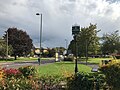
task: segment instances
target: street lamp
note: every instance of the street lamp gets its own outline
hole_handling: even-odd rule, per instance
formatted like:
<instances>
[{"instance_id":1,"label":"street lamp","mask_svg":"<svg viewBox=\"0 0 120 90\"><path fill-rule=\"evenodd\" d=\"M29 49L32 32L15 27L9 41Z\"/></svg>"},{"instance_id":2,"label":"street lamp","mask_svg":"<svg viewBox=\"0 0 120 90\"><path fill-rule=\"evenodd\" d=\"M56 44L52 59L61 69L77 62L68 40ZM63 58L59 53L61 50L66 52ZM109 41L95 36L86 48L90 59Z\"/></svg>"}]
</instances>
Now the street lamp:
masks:
<instances>
[{"instance_id":1,"label":"street lamp","mask_svg":"<svg viewBox=\"0 0 120 90\"><path fill-rule=\"evenodd\" d=\"M6 57L6 61L8 58L8 30L7 33L7 41L6 39L7 43L7 48Z\"/></svg>"},{"instance_id":2,"label":"street lamp","mask_svg":"<svg viewBox=\"0 0 120 90\"><path fill-rule=\"evenodd\" d=\"M72 34L74 38L75 44L75 58L76 56L75 65L75 73L79 72L78 71L77 60L77 36L80 31L80 26L76 25L72 26Z\"/></svg>"},{"instance_id":3,"label":"street lamp","mask_svg":"<svg viewBox=\"0 0 120 90\"><path fill-rule=\"evenodd\" d=\"M66 49L67 51L67 47L68 41L69 40L65 39L66 45Z\"/></svg>"},{"instance_id":4,"label":"street lamp","mask_svg":"<svg viewBox=\"0 0 120 90\"><path fill-rule=\"evenodd\" d=\"M36 13L37 16L41 16L40 19L40 28L39 26L40 30L40 50L39 48L40 52L38 60L40 66L40 64L41 52L41 46L42 34L42 14L38 13Z\"/></svg>"}]
</instances>

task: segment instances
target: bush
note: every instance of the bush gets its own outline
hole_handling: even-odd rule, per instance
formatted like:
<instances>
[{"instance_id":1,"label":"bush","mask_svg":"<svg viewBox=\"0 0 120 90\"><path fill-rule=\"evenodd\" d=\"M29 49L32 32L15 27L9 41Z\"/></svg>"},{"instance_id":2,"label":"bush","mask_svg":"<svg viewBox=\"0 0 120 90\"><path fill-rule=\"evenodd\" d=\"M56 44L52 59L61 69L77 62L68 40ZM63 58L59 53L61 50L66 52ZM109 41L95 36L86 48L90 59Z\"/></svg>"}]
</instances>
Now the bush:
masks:
<instances>
[{"instance_id":1,"label":"bush","mask_svg":"<svg viewBox=\"0 0 120 90\"><path fill-rule=\"evenodd\" d=\"M4 76L4 72L0 67L0 81Z\"/></svg>"},{"instance_id":2,"label":"bush","mask_svg":"<svg viewBox=\"0 0 120 90\"><path fill-rule=\"evenodd\" d=\"M20 67L19 70L23 75L25 77L34 76L36 74L36 70L35 67L30 66L26 66L24 67Z\"/></svg>"},{"instance_id":3,"label":"bush","mask_svg":"<svg viewBox=\"0 0 120 90\"><path fill-rule=\"evenodd\" d=\"M120 59L120 55L116 55L116 57L115 55L116 59Z\"/></svg>"},{"instance_id":4,"label":"bush","mask_svg":"<svg viewBox=\"0 0 120 90\"><path fill-rule=\"evenodd\" d=\"M30 78L32 79L24 78L20 78L16 79L12 78L8 79L4 78L5 79L0 80L0 90L63 90L63 88L61 84L64 83L65 79L61 78L63 77L57 76L43 76L39 78Z\"/></svg>"},{"instance_id":5,"label":"bush","mask_svg":"<svg viewBox=\"0 0 120 90\"><path fill-rule=\"evenodd\" d=\"M16 78L18 79L12 78L8 79L4 78L5 79L0 80L0 90L42 90L39 88L41 87L37 85L39 85L38 81L33 80L35 79L20 78Z\"/></svg>"},{"instance_id":6,"label":"bush","mask_svg":"<svg viewBox=\"0 0 120 90\"><path fill-rule=\"evenodd\" d=\"M2 71L3 69L3 73L4 73L6 78L10 78L15 77L13 78L18 78L22 77L22 73L17 69L10 68L10 69L3 68Z\"/></svg>"},{"instance_id":7,"label":"bush","mask_svg":"<svg viewBox=\"0 0 120 90\"><path fill-rule=\"evenodd\" d=\"M41 84L41 90L62 90L63 86L67 85L66 84L66 79L64 77L58 76L54 75L56 76L52 75L52 76L45 75L45 76L40 77L39 81Z\"/></svg>"},{"instance_id":8,"label":"bush","mask_svg":"<svg viewBox=\"0 0 120 90\"><path fill-rule=\"evenodd\" d=\"M73 58L66 57L65 59L64 57L64 61L73 61Z\"/></svg>"},{"instance_id":9,"label":"bush","mask_svg":"<svg viewBox=\"0 0 120 90\"><path fill-rule=\"evenodd\" d=\"M113 88L115 89L113 90L118 90L116 89L120 88L120 63L111 63L107 65L105 65L100 67L100 71L101 70L104 75L105 73L106 79L107 84Z\"/></svg>"},{"instance_id":10,"label":"bush","mask_svg":"<svg viewBox=\"0 0 120 90\"><path fill-rule=\"evenodd\" d=\"M97 74L98 73L94 74L90 74L78 73L67 79L68 81L67 82L68 90L95 90L93 89L98 90L103 87L104 82L104 78L103 75Z\"/></svg>"}]
</instances>

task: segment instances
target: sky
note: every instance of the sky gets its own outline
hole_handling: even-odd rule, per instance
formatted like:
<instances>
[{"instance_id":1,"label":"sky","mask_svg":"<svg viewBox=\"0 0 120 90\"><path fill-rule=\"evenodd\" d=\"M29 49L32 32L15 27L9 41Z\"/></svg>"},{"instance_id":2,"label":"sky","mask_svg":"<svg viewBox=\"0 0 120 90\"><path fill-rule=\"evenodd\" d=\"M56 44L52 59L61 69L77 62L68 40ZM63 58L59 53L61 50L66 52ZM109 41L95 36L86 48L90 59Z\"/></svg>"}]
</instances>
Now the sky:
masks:
<instances>
[{"instance_id":1,"label":"sky","mask_svg":"<svg viewBox=\"0 0 120 90\"><path fill-rule=\"evenodd\" d=\"M97 34L100 36L101 36L105 33L109 33L114 31L116 30L120 30L120 0L0 0L0 36L2 36L7 29L11 27L15 27L22 30L27 32L28 36L29 34L31 38L35 47L39 47L39 34L40 28L39 30L40 22L40 16L36 16L36 13L39 13L43 15L43 19L42 38L42 47L66 47L66 43L68 45L72 39L72 26L76 24L80 26L81 27L85 27L89 26L90 23L95 24L97 24L97 28L99 31L99 29L102 31Z\"/></svg>"}]
</instances>

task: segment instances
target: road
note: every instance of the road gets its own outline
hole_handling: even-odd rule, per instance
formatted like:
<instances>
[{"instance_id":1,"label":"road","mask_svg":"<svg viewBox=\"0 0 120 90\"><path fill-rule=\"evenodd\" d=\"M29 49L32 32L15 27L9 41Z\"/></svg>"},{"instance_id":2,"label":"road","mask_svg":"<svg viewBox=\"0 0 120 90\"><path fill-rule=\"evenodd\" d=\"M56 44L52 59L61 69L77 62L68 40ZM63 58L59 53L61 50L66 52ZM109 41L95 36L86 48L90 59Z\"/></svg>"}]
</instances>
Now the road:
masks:
<instances>
[{"instance_id":1,"label":"road","mask_svg":"<svg viewBox=\"0 0 120 90\"><path fill-rule=\"evenodd\" d=\"M34 61L36 60L32 61L28 61L14 62L10 62L0 63L0 67L3 68L3 67L10 68L19 68L19 67L32 65L33 66L38 66L38 64L39 66L38 61ZM53 63L56 61L54 60L42 60L40 65L43 65Z\"/></svg>"},{"instance_id":2,"label":"road","mask_svg":"<svg viewBox=\"0 0 120 90\"><path fill-rule=\"evenodd\" d=\"M39 64L37 60L32 60L34 61L29 60L31 61L27 61L15 62L10 62L0 63L0 68L5 68L3 67L10 68L19 68L19 67L32 65L33 66L39 66ZM50 64L51 63L55 63L55 59L51 59L53 60L42 60L40 65ZM88 63L87 66L88 66L94 69L98 69L99 68L98 64L96 64ZM78 64L82 64L86 65L87 64L84 62L78 62Z\"/></svg>"}]
</instances>

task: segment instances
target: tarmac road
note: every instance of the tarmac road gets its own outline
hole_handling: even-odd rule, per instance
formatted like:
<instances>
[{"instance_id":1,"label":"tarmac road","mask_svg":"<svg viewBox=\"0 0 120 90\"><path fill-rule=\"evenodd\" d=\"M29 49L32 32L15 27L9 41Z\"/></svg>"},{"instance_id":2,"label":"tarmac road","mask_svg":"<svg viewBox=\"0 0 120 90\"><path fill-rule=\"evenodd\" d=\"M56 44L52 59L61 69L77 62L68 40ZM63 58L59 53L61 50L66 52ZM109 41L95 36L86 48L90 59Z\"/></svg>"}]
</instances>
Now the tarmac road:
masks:
<instances>
[{"instance_id":1,"label":"tarmac road","mask_svg":"<svg viewBox=\"0 0 120 90\"><path fill-rule=\"evenodd\" d=\"M10 62L0 63L0 67L3 68L3 67L10 68L19 68L19 67L32 65L33 66L38 66L39 65L38 61L32 60L34 61L29 61L15 62ZM42 60L40 63L40 65L51 64L49 63L54 63L56 61L53 59L51 60Z\"/></svg>"}]
</instances>

